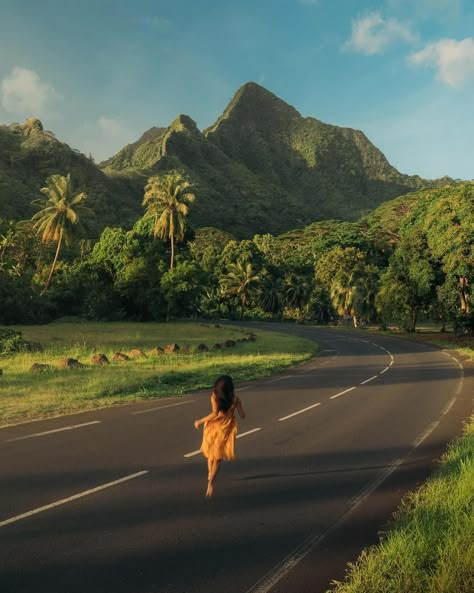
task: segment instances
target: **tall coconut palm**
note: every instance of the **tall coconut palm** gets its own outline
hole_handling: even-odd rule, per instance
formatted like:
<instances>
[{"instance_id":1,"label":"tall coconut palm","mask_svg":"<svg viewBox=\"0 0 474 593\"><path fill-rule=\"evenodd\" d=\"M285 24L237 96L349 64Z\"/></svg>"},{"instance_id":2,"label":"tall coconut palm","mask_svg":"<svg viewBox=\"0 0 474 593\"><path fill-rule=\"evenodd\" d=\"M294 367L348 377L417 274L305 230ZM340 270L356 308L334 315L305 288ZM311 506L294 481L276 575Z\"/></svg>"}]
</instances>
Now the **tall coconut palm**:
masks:
<instances>
[{"instance_id":1,"label":"tall coconut palm","mask_svg":"<svg viewBox=\"0 0 474 593\"><path fill-rule=\"evenodd\" d=\"M235 264L228 264L228 273L221 278L221 285L223 289L224 295L234 295L238 297L241 305L241 318L243 318L244 312L251 296L252 288L259 280L259 276L255 274L251 263L239 261Z\"/></svg>"},{"instance_id":2,"label":"tall coconut palm","mask_svg":"<svg viewBox=\"0 0 474 593\"><path fill-rule=\"evenodd\" d=\"M53 261L43 292L48 290L55 269L62 244L71 245L75 236L81 228L80 215L88 210L84 204L87 196L83 191L74 195L71 183L70 174L66 176L56 174L49 177L46 181L47 185L40 190L47 198L32 202L42 207L32 218L34 229L40 237L42 242L56 242L56 251Z\"/></svg>"},{"instance_id":3,"label":"tall coconut palm","mask_svg":"<svg viewBox=\"0 0 474 593\"><path fill-rule=\"evenodd\" d=\"M195 202L195 191L191 183L181 174L171 174L149 177L142 204L145 208L146 215L154 217L154 237L159 236L164 240L169 239L171 243L171 255L170 268L174 267L175 240L179 241L183 240L186 227L185 219L189 211L188 204Z\"/></svg>"}]
</instances>

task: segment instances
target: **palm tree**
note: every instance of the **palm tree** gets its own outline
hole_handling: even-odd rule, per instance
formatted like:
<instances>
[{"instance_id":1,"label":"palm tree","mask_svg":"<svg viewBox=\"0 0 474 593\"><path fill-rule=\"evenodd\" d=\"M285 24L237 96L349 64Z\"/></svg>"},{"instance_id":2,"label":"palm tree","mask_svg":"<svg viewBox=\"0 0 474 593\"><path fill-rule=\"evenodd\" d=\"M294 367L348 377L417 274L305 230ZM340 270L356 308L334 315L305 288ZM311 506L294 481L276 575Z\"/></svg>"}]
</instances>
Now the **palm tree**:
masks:
<instances>
[{"instance_id":1,"label":"palm tree","mask_svg":"<svg viewBox=\"0 0 474 593\"><path fill-rule=\"evenodd\" d=\"M259 276L255 274L251 263L239 261L235 264L228 264L228 272L221 280L221 284L225 295L235 295L240 299L241 307L241 318L243 318L244 312L250 297L252 289L252 285L256 284L260 280Z\"/></svg>"},{"instance_id":2,"label":"palm tree","mask_svg":"<svg viewBox=\"0 0 474 593\"><path fill-rule=\"evenodd\" d=\"M47 185L40 190L47 198L43 200L37 200L33 203L42 206L41 210L32 217L33 227L40 237L42 242L57 242L56 251L53 261L43 292L48 291L63 241L68 246L72 244L74 237L81 227L79 215L88 210L84 205L87 196L83 191L74 196L71 183L70 174L66 176L56 174L49 177L46 181Z\"/></svg>"},{"instance_id":3,"label":"palm tree","mask_svg":"<svg viewBox=\"0 0 474 593\"><path fill-rule=\"evenodd\" d=\"M352 316L354 327L357 327L357 315L355 305L357 286L357 281L354 272L348 274L344 273L339 274L333 281L331 285L330 296L333 305L336 311L339 315Z\"/></svg>"},{"instance_id":4,"label":"palm tree","mask_svg":"<svg viewBox=\"0 0 474 593\"><path fill-rule=\"evenodd\" d=\"M191 183L181 174L169 174L150 177L146 186L142 205L144 206L146 215L154 217L154 238L159 235L162 240L170 239L171 245L171 255L170 268L174 268L174 242L183 240L186 226L185 219L189 211L187 203L192 204L196 197Z\"/></svg>"},{"instance_id":5,"label":"palm tree","mask_svg":"<svg viewBox=\"0 0 474 593\"><path fill-rule=\"evenodd\" d=\"M286 296L286 301L288 306L302 309L307 303L310 297L312 287L310 282L307 277L292 273L285 276Z\"/></svg>"}]
</instances>

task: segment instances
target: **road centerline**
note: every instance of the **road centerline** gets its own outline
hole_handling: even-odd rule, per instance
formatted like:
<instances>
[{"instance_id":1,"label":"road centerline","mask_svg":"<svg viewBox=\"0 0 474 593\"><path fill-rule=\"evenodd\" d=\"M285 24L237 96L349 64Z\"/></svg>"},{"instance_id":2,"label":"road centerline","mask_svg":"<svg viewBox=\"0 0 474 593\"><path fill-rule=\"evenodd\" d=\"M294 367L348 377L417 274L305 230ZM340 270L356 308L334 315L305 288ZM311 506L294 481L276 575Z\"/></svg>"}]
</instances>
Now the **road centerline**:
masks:
<instances>
[{"instance_id":1,"label":"road centerline","mask_svg":"<svg viewBox=\"0 0 474 593\"><path fill-rule=\"evenodd\" d=\"M11 517L0 522L0 528L37 514L79 499L114 486L139 477L149 473L149 470L144 470L132 474L87 490L63 499L54 502L21 514Z\"/></svg>"},{"instance_id":2,"label":"road centerline","mask_svg":"<svg viewBox=\"0 0 474 593\"><path fill-rule=\"evenodd\" d=\"M321 405L321 403L319 402L309 406L283 417L278 419L279 422L281 422L303 413Z\"/></svg>"},{"instance_id":3,"label":"road centerline","mask_svg":"<svg viewBox=\"0 0 474 593\"><path fill-rule=\"evenodd\" d=\"M330 399L334 399L355 389L356 389L356 386L354 386L352 387L347 389L334 395L330 397Z\"/></svg>"},{"instance_id":4,"label":"road centerline","mask_svg":"<svg viewBox=\"0 0 474 593\"><path fill-rule=\"evenodd\" d=\"M366 381L361 382L360 385L363 385L377 378L378 375L375 375L370 378L365 380Z\"/></svg>"}]
</instances>

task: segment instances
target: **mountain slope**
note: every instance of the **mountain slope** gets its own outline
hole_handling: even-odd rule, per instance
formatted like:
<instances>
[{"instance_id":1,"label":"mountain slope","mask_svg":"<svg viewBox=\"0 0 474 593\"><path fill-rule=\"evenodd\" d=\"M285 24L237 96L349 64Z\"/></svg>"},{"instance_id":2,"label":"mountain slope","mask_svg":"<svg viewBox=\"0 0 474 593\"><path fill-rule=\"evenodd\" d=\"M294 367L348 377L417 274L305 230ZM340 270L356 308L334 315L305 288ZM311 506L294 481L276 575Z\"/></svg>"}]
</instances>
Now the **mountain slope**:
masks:
<instances>
[{"instance_id":1,"label":"mountain slope","mask_svg":"<svg viewBox=\"0 0 474 593\"><path fill-rule=\"evenodd\" d=\"M20 125L0 126L0 218L13 219L27 219L39 209L32 205L32 201L41 197L39 190L43 187L48 176L55 173L66 174L70 171L76 190L85 190L88 195L88 205L96 214L90 225L93 234L97 234L106 224L132 224L141 210L141 202L138 195L138 188L142 188L142 180L138 184L135 176L107 175L95 165L93 161L54 137L52 133L44 131L40 120L31 118Z\"/></svg>"},{"instance_id":2,"label":"mountain slope","mask_svg":"<svg viewBox=\"0 0 474 593\"><path fill-rule=\"evenodd\" d=\"M201 133L189 116L179 116L166 132L150 140L145 147L148 158L143 158L143 150L140 146L128 163L147 174L162 170L182 168L198 181L200 199L192 213L193 224L218 226L242 237L259 232L277 233L318 220L333 218L353 220L385 201L399 195L425 187L437 186L446 183L446 179L435 181L424 180L417 176L403 175L390 165L386 158L360 131L330 125L313 118L303 118L297 110L255 83L248 83L239 89L222 115L215 124ZM130 171L130 165L123 167L123 150L103 165L106 171Z\"/></svg>"},{"instance_id":3,"label":"mountain slope","mask_svg":"<svg viewBox=\"0 0 474 593\"><path fill-rule=\"evenodd\" d=\"M240 238L249 237L256 233L280 233L326 219L354 220L390 198L426 187L444 185L448 180L427 181L415 176L403 175L391 166L383 154L359 131L330 125L313 118L303 118L296 109L255 83L248 83L239 89L223 113L213 126L201 132L189 116L181 115L167 128L154 127L99 166L44 130L39 120L32 118L22 125L0 126L0 217L17 219L30 217L36 210L30 203L37 198L48 174L71 172L76 188L88 192L90 206L96 213L93 235L108 225L130 226L143 212L141 205L144 185L148 176L164 171L184 169L198 185L198 199L191 210L190 221L196 227L218 227Z\"/></svg>"}]
</instances>

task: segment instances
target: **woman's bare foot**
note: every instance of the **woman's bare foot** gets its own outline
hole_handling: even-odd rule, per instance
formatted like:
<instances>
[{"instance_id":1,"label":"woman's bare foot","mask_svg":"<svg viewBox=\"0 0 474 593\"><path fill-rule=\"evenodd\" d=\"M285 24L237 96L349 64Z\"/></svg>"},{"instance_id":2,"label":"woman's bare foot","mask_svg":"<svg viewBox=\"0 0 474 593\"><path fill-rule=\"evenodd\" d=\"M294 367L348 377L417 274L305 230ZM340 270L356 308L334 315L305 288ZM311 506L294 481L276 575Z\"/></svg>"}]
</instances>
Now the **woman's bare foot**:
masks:
<instances>
[{"instance_id":1,"label":"woman's bare foot","mask_svg":"<svg viewBox=\"0 0 474 593\"><path fill-rule=\"evenodd\" d=\"M208 482L208 485L206 493L206 497L212 497L213 493L213 486L211 482Z\"/></svg>"}]
</instances>

